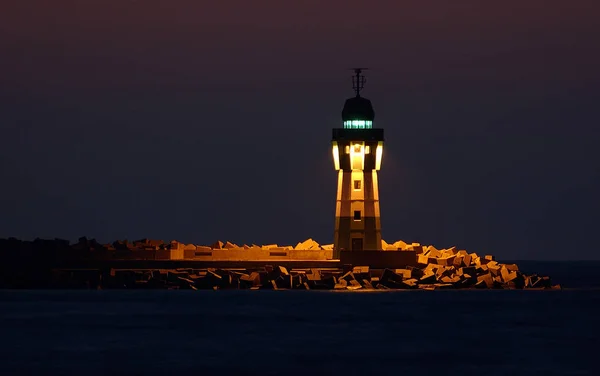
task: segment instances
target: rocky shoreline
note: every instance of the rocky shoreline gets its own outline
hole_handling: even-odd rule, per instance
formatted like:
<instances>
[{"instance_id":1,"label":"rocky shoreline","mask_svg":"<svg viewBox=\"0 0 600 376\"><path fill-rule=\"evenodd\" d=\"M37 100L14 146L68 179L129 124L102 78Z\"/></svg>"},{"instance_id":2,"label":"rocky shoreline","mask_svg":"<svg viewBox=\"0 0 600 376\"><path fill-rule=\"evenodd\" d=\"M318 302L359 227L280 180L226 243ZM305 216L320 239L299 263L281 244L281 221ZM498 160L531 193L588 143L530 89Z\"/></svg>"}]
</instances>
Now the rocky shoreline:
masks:
<instances>
[{"instance_id":1,"label":"rocky shoreline","mask_svg":"<svg viewBox=\"0 0 600 376\"><path fill-rule=\"evenodd\" d=\"M400 241L377 253L389 254L399 252L411 256L411 264L399 269L386 265L377 269L368 265L343 264L338 261L325 266L309 267L310 260L294 260L294 266L275 260L262 264L258 261L241 261L242 267L206 267L199 261L190 260L191 267L181 268L158 266L159 260L152 259L122 258L133 262L134 266L122 269L115 267L119 260L119 249L108 250L93 240L82 238L74 246L63 240L36 240L32 242L24 242L14 239L0 239L0 249L3 259L0 269L0 288L46 289L51 288L125 289L189 289L193 290L248 289L359 290L416 289L427 290L450 289L561 289L560 285L553 285L550 277L523 273L516 264L502 264L489 255L482 256L454 248L439 250L432 246L422 246L416 243L408 244ZM313 250L321 247L310 239L295 248L303 248L308 242ZM154 247L150 241L132 243L137 247ZM180 247L178 242L164 243L155 247ZM84 267L62 267L66 260L75 265L88 265ZM112 257L106 257L106 252L110 252ZM219 242L218 248L225 246Z\"/></svg>"}]
</instances>

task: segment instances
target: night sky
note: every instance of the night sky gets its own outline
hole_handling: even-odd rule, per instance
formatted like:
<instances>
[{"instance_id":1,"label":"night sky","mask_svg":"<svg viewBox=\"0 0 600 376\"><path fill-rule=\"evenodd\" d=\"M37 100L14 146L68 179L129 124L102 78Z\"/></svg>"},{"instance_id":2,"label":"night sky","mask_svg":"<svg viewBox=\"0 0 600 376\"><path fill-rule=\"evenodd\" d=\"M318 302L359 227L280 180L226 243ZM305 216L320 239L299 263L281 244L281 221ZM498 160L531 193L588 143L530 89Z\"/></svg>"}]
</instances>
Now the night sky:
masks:
<instances>
[{"instance_id":1,"label":"night sky","mask_svg":"<svg viewBox=\"0 0 600 376\"><path fill-rule=\"evenodd\" d=\"M331 128L341 127L341 110L345 99L353 95L349 67L368 66L365 96L374 102L376 127L385 127L386 138L380 182L383 238L391 242L400 239L497 255L501 259L600 259L598 228L600 224L600 25L598 0L582 1L347 1L244 1L8 0L0 8L0 237L76 239L83 235L103 241L148 238L208 244L220 239L239 243L292 244L310 237L323 244L333 242L336 178L330 151Z\"/></svg>"}]
</instances>

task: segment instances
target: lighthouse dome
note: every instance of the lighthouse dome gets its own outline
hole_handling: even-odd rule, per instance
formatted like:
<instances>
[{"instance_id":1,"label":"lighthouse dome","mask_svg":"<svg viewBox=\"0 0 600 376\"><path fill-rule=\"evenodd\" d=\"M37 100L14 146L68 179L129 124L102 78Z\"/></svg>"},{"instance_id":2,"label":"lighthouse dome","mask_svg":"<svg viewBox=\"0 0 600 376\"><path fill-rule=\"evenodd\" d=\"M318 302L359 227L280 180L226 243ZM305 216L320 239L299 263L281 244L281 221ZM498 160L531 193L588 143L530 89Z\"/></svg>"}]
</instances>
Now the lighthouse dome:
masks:
<instances>
[{"instance_id":1,"label":"lighthouse dome","mask_svg":"<svg viewBox=\"0 0 600 376\"><path fill-rule=\"evenodd\" d=\"M369 129L373 127L374 111L370 100L359 96L354 97L346 100L342 113L342 117L344 128L351 129Z\"/></svg>"},{"instance_id":2,"label":"lighthouse dome","mask_svg":"<svg viewBox=\"0 0 600 376\"><path fill-rule=\"evenodd\" d=\"M364 97L356 96L357 97L350 98L346 100L342 112L342 121L360 120L373 121L375 114L370 100Z\"/></svg>"}]
</instances>

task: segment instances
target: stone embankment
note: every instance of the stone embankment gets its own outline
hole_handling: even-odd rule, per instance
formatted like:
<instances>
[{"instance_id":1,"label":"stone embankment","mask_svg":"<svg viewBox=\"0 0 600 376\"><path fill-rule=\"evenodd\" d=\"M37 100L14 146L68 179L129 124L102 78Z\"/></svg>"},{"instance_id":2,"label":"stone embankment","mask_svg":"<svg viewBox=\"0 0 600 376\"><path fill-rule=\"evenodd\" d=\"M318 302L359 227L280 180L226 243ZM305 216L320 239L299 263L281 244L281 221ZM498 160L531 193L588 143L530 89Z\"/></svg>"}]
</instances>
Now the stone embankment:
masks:
<instances>
[{"instance_id":1,"label":"stone embankment","mask_svg":"<svg viewBox=\"0 0 600 376\"><path fill-rule=\"evenodd\" d=\"M402 269L371 270L368 266L348 266L344 269L293 269L289 271L284 266L269 266L256 270L235 270L217 269L195 270L191 269L142 271L124 270L111 270L110 276L105 278L104 285L108 288L157 288L180 289L271 289L276 290L285 289L352 290L423 289L427 290L450 289L560 289L559 285L553 286L549 277L523 274L515 264L500 264L488 256L482 258L475 254L465 254L458 252L452 257L434 257L430 251L421 255L421 262L427 256L427 264L420 267L409 267Z\"/></svg>"},{"instance_id":2,"label":"stone embankment","mask_svg":"<svg viewBox=\"0 0 600 376\"><path fill-rule=\"evenodd\" d=\"M175 241L169 243L144 239L136 242L118 241L110 245L102 245L95 241L82 238L74 246L63 240L36 240L32 242L25 242L12 238L0 240L0 249L4 257L4 262L0 267L0 287L9 288L85 287L92 288L156 288L191 289L333 289L343 290L378 289L455 289L470 288L493 289L542 289L561 288L553 285L549 277L522 273L517 265L498 263L491 254L482 256L453 248L439 250L434 247L400 241L390 244L382 242L384 253L398 251L412 251L416 259L401 269L393 269L387 265L377 269L368 266L348 265L338 261L327 268L306 268L306 262L299 260L301 264L289 270L275 260L266 262L267 267L251 269L248 263L237 269L214 269L206 267L189 269L149 269L159 266L149 266L145 269L112 269L89 267L85 270L59 268L60 260L91 260L93 265L98 260L159 260L159 258L145 258L137 257L140 253L177 252L188 250L195 254L202 251L202 246L183 245ZM305 250L309 252L322 252L330 249L331 245L322 246L313 240L309 239L292 247L245 245L240 247L232 243L217 242L205 249L225 251L258 248L262 250Z\"/></svg>"}]
</instances>

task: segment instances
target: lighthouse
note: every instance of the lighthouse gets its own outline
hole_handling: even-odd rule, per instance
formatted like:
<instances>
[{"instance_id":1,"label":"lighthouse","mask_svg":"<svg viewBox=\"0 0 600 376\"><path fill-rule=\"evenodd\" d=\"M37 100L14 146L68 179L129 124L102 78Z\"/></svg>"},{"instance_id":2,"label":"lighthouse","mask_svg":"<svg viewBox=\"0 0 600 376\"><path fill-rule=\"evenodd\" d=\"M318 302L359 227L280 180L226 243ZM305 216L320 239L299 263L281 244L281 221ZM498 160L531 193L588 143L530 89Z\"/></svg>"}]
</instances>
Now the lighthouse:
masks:
<instances>
[{"instance_id":1,"label":"lighthouse","mask_svg":"<svg viewBox=\"0 0 600 376\"><path fill-rule=\"evenodd\" d=\"M334 241L335 254L339 257L341 251L382 250L381 229L378 177L377 172L381 167L384 137L383 129L374 127L374 120L375 114L370 100L361 96L361 91L364 87L365 78L362 72L365 68L356 68L352 79L355 96L346 100L342 112L342 127L332 129L332 151L335 170L338 171Z\"/></svg>"}]
</instances>

